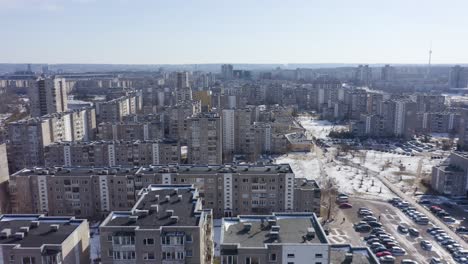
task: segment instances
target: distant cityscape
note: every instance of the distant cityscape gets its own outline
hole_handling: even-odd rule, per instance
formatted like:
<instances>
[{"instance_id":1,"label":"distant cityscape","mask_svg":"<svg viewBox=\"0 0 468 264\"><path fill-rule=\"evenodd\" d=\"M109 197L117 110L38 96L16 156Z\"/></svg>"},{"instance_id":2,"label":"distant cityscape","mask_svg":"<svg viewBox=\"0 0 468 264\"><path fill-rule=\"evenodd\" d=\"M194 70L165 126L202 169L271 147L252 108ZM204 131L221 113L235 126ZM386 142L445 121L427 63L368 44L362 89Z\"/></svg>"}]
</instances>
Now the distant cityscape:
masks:
<instances>
[{"instance_id":1,"label":"distant cityscape","mask_svg":"<svg viewBox=\"0 0 468 264\"><path fill-rule=\"evenodd\" d=\"M430 59L428 65L380 64L213 64L185 65L30 64L0 64L0 263L19 264L126 263L282 264L373 263L468 263L468 65L432 65Z\"/></svg>"}]
</instances>

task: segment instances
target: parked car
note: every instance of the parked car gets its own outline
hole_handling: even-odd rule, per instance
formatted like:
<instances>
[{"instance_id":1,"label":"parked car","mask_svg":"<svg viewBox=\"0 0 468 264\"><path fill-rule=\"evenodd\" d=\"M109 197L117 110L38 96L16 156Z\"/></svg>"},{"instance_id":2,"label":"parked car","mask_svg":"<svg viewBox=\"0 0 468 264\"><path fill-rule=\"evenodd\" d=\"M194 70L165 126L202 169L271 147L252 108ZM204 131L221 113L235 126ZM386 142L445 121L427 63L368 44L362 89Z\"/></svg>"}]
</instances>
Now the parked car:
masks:
<instances>
[{"instance_id":1,"label":"parked car","mask_svg":"<svg viewBox=\"0 0 468 264\"><path fill-rule=\"evenodd\" d=\"M369 232L371 230L371 226L370 226L367 224L358 224L360 225L355 225L354 227L355 231L360 232Z\"/></svg>"},{"instance_id":2,"label":"parked car","mask_svg":"<svg viewBox=\"0 0 468 264\"><path fill-rule=\"evenodd\" d=\"M456 222L456 219L452 218L454 217L444 216L446 217L442 217L442 220L446 223L452 224Z\"/></svg>"},{"instance_id":3,"label":"parked car","mask_svg":"<svg viewBox=\"0 0 468 264\"><path fill-rule=\"evenodd\" d=\"M352 208L352 205L349 203L341 203L339 206L340 209L347 209Z\"/></svg>"},{"instance_id":4,"label":"parked car","mask_svg":"<svg viewBox=\"0 0 468 264\"><path fill-rule=\"evenodd\" d=\"M457 228L456 228L455 232L463 235L468 235L468 228L466 227L459 227Z\"/></svg>"},{"instance_id":5,"label":"parked car","mask_svg":"<svg viewBox=\"0 0 468 264\"><path fill-rule=\"evenodd\" d=\"M401 264L417 264L419 263L415 261L410 259L403 259L401 262Z\"/></svg>"},{"instance_id":6,"label":"parked car","mask_svg":"<svg viewBox=\"0 0 468 264\"><path fill-rule=\"evenodd\" d=\"M388 251L381 251L383 252L379 252L375 255L378 257L389 256L393 255Z\"/></svg>"},{"instance_id":7,"label":"parked car","mask_svg":"<svg viewBox=\"0 0 468 264\"><path fill-rule=\"evenodd\" d=\"M400 224L399 226L398 224L397 230L402 233L405 234L407 234L409 232L407 227L404 226Z\"/></svg>"},{"instance_id":8,"label":"parked car","mask_svg":"<svg viewBox=\"0 0 468 264\"><path fill-rule=\"evenodd\" d=\"M395 257L389 255L387 256L379 257L379 262L382 264L391 264L395 263Z\"/></svg>"},{"instance_id":9,"label":"parked car","mask_svg":"<svg viewBox=\"0 0 468 264\"><path fill-rule=\"evenodd\" d=\"M425 250L426 250L430 251L432 248L432 243L430 241L426 240L422 240L420 243L422 249L423 248Z\"/></svg>"},{"instance_id":10,"label":"parked car","mask_svg":"<svg viewBox=\"0 0 468 264\"><path fill-rule=\"evenodd\" d=\"M372 227L382 227L382 224L380 222L374 221L369 221L368 224L369 225Z\"/></svg>"},{"instance_id":11,"label":"parked car","mask_svg":"<svg viewBox=\"0 0 468 264\"><path fill-rule=\"evenodd\" d=\"M367 216L363 217L362 221L370 222L371 221L377 221L377 218L372 216Z\"/></svg>"},{"instance_id":12,"label":"parked car","mask_svg":"<svg viewBox=\"0 0 468 264\"><path fill-rule=\"evenodd\" d=\"M431 264L442 264L442 262L440 258L432 257L430 263Z\"/></svg>"},{"instance_id":13,"label":"parked car","mask_svg":"<svg viewBox=\"0 0 468 264\"><path fill-rule=\"evenodd\" d=\"M389 251L395 256L402 256L406 254L406 251L402 248L398 247L394 247Z\"/></svg>"},{"instance_id":14,"label":"parked car","mask_svg":"<svg viewBox=\"0 0 468 264\"><path fill-rule=\"evenodd\" d=\"M413 228L409 228L408 230L410 235L416 237L417 237L421 234L420 233L417 229Z\"/></svg>"}]
</instances>

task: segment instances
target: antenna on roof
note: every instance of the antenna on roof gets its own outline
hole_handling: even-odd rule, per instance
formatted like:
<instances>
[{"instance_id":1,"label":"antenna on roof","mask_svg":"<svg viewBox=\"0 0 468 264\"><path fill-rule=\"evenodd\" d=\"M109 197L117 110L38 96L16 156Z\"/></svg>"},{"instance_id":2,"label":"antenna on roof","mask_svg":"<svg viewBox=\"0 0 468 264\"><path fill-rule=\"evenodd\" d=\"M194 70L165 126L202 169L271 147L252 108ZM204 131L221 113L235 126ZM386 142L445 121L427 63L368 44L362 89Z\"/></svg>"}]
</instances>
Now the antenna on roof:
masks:
<instances>
[{"instance_id":1,"label":"antenna on roof","mask_svg":"<svg viewBox=\"0 0 468 264\"><path fill-rule=\"evenodd\" d=\"M429 54L428 65L426 74L425 79L429 79L431 72L431 67L432 51L432 40L431 42L429 52Z\"/></svg>"}]
</instances>

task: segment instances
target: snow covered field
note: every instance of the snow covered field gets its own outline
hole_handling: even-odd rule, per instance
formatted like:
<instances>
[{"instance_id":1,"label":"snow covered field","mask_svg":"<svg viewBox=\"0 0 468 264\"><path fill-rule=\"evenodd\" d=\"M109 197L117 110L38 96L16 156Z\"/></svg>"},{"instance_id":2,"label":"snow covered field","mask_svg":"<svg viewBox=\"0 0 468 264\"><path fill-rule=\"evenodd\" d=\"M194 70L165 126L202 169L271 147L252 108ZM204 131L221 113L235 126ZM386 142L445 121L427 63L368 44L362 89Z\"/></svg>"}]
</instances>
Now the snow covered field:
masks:
<instances>
[{"instance_id":1,"label":"snow covered field","mask_svg":"<svg viewBox=\"0 0 468 264\"><path fill-rule=\"evenodd\" d=\"M348 126L336 125L328 121L324 120L312 120L310 117L306 116L302 116L297 118L300 123L310 134L316 138L320 138L321 139L327 138L330 131L346 131L349 129Z\"/></svg>"},{"instance_id":2,"label":"snow covered field","mask_svg":"<svg viewBox=\"0 0 468 264\"><path fill-rule=\"evenodd\" d=\"M352 195L367 196L377 199L386 199L393 196L389 189L376 178L370 176L365 171L343 163L334 158L332 153L337 152L336 148L328 148L328 152L322 154L320 150L316 152L304 153L291 153L280 156L276 158L276 163L289 163L297 177L304 177L308 179L313 179L323 186L328 181L334 182L339 191ZM344 158L355 164L358 164L371 170L378 172L397 185L403 191L407 192L414 191L414 184L417 179L425 175L429 175L433 166L441 162L441 160L432 160L428 157L420 155L418 156L411 156L375 151L368 151L362 150L346 153L348 154L338 153L339 157ZM331 130L346 130L347 126L335 126L331 123L327 121L313 120L309 117L299 117L298 120L310 135L323 139L327 138L328 134Z\"/></svg>"}]
</instances>

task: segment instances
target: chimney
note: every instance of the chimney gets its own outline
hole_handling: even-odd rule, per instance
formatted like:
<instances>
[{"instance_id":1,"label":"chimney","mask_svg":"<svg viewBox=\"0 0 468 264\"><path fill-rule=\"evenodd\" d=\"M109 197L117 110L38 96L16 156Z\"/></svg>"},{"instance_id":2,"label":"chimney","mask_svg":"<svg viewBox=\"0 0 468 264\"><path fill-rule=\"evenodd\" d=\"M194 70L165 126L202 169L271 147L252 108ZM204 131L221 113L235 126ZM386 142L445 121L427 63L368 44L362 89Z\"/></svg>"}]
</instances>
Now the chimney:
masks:
<instances>
[{"instance_id":1,"label":"chimney","mask_svg":"<svg viewBox=\"0 0 468 264\"><path fill-rule=\"evenodd\" d=\"M155 197L155 201L158 202L159 200L159 196L160 198L159 194L156 194Z\"/></svg>"},{"instance_id":2,"label":"chimney","mask_svg":"<svg viewBox=\"0 0 468 264\"><path fill-rule=\"evenodd\" d=\"M159 209L159 205L157 204L152 204L150 207L152 212L158 213Z\"/></svg>"},{"instance_id":3,"label":"chimney","mask_svg":"<svg viewBox=\"0 0 468 264\"><path fill-rule=\"evenodd\" d=\"M32 228L36 228L39 227L40 223L39 221L31 221L30 227Z\"/></svg>"},{"instance_id":4,"label":"chimney","mask_svg":"<svg viewBox=\"0 0 468 264\"><path fill-rule=\"evenodd\" d=\"M279 225L275 225L271 227L271 230L274 231L279 232L280 230L280 226Z\"/></svg>"},{"instance_id":5,"label":"chimney","mask_svg":"<svg viewBox=\"0 0 468 264\"><path fill-rule=\"evenodd\" d=\"M276 239L274 240L278 239L279 235L279 231L275 231L271 230L269 233L269 237L272 239Z\"/></svg>"},{"instance_id":6,"label":"chimney","mask_svg":"<svg viewBox=\"0 0 468 264\"><path fill-rule=\"evenodd\" d=\"M182 201L182 195L178 195L177 200L178 201Z\"/></svg>"},{"instance_id":7,"label":"chimney","mask_svg":"<svg viewBox=\"0 0 468 264\"><path fill-rule=\"evenodd\" d=\"M166 195L165 197L165 201L168 202L170 201L170 195Z\"/></svg>"},{"instance_id":8,"label":"chimney","mask_svg":"<svg viewBox=\"0 0 468 264\"><path fill-rule=\"evenodd\" d=\"M247 232L249 232L251 230L252 226L252 224L250 223L243 223L243 230Z\"/></svg>"},{"instance_id":9,"label":"chimney","mask_svg":"<svg viewBox=\"0 0 468 264\"><path fill-rule=\"evenodd\" d=\"M58 231L60 226L57 224L53 224L51 225L50 226L50 230L55 232Z\"/></svg>"},{"instance_id":10,"label":"chimney","mask_svg":"<svg viewBox=\"0 0 468 264\"><path fill-rule=\"evenodd\" d=\"M167 216L168 216L170 217L174 215L174 210L169 209L167 210L166 211Z\"/></svg>"},{"instance_id":11,"label":"chimney","mask_svg":"<svg viewBox=\"0 0 468 264\"><path fill-rule=\"evenodd\" d=\"M136 216L133 215L131 216L129 216L129 223L136 223L137 219L138 221L138 216L134 215Z\"/></svg>"},{"instance_id":12,"label":"chimney","mask_svg":"<svg viewBox=\"0 0 468 264\"><path fill-rule=\"evenodd\" d=\"M20 226L19 231L24 233L27 234L28 233L30 228L25 226L22 227L21 228Z\"/></svg>"},{"instance_id":13,"label":"chimney","mask_svg":"<svg viewBox=\"0 0 468 264\"><path fill-rule=\"evenodd\" d=\"M179 221L179 217L177 216L171 216L170 218L172 223L177 223Z\"/></svg>"},{"instance_id":14,"label":"chimney","mask_svg":"<svg viewBox=\"0 0 468 264\"><path fill-rule=\"evenodd\" d=\"M352 262L353 258L353 253L346 253L345 256L345 260Z\"/></svg>"},{"instance_id":15,"label":"chimney","mask_svg":"<svg viewBox=\"0 0 468 264\"><path fill-rule=\"evenodd\" d=\"M15 238L18 239L23 239L25 237L25 233L21 232L16 232L14 235Z\"/></svg>"},{"instance_id":16,"label":"chimney","mask_svg":"<svg viewBox=\"0 0 468 264\"><path fill-rule=\"evenodd\" d=\"M8 236L12 236L11 235L12 230L8 228L3 229L0 233L0 238L4 239L10 237Z\"/></svg>"},{"instance_id":17,"label":"chimney","mask_svg":"<svg viewBox=\"0 0 468 264\"><path fill-rule=\"evenodd\" d=\"M315 237L315 232L314 228L310 227L312 228L307 228L307 234L306 236L308 240L314 239Z\"/></svg>"}]
</instances>

